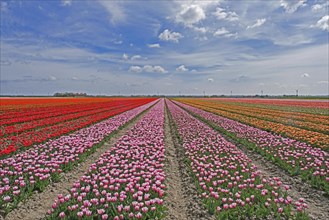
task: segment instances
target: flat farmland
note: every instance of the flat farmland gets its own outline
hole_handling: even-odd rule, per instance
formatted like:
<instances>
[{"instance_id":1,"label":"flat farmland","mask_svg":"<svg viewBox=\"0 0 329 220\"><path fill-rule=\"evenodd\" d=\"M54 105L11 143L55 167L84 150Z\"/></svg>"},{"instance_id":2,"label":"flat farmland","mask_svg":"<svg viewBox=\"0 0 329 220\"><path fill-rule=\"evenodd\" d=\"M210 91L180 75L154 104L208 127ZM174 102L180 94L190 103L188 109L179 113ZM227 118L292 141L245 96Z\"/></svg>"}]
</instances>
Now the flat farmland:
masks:
<instances>
[{"instance_id":1,"label":"flat farmland","mask_svg":"<svg viewBox=\"0 0 329 220\"><path fill-rule=\"evenodd\" d=\"M329 219L329 100L306 100L223 98L121 98L0 98L0 219L174 219Z\"/></svg>"}]
</instances>

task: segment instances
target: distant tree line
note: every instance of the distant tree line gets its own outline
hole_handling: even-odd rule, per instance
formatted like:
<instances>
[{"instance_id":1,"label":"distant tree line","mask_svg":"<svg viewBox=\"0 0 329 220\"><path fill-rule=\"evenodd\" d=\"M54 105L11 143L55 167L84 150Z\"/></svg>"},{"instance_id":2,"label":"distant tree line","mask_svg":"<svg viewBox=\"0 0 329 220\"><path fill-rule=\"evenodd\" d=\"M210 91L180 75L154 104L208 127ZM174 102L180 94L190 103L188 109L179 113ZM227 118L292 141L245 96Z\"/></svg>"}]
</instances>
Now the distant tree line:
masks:
<instances>
[{"instance_id":1,"label":"distant tree line","mask_svg":"<svg viewBox=\"0 0 329 220\"><path fill-rule=\"evenodd\" d=\"M56 93L52 96L57 97L84 97L88 96L87 93L82 93L66 92L61 93L63 92L58 92Z\"/></svg>"}]
</instances>

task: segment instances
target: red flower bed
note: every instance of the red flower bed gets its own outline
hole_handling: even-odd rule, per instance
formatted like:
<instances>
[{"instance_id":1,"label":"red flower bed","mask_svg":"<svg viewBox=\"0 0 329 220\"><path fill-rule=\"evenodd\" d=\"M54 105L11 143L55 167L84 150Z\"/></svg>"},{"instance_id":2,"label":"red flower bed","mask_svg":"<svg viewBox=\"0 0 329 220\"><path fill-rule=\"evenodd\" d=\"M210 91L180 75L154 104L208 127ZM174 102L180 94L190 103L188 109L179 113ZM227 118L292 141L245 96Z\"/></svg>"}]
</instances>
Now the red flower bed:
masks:
<instances>
[{"instance_id":1,"label":"red flower bed","mask_svg":"<svg viewBox=\"0 0 329 220\"><path fill-rule=\"evenodd\" d=\"M28 147L34 144L41 143L51 138L55 138L90 125L118 114L145 104L154 100L154 98L118 99L106 99L95 99L93 100L89 99L89 103L79 104L74 103L69 104L65 101L62 106L56 102L50 107L51 102L44 106L35 104L33 105L26 105L25 107L12 105L2 105L2 99L1 102L2 115L0 117L9 119L7 115L15 115L15 110L18 116L10 119L18 119L19 123L8 125L2 125L0 135L2 136L0 139L0 156L12 153L23 147ZM31 121L31 112L37 113L33 116L37 116L41 119ZM53 108L51 112L47 112L48 108ZM38 108L35 112L33 108Z\"/></svg>"}]
</instances>

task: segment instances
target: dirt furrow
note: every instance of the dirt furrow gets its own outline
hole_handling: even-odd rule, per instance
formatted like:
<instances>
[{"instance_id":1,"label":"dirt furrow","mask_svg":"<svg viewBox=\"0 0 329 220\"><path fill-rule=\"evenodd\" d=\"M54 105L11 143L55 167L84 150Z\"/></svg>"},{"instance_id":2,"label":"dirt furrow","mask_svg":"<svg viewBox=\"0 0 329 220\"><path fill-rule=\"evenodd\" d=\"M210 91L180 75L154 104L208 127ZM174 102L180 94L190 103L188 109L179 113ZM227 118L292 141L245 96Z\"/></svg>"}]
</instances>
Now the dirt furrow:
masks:
<instances>
[{"instance_id":1,"label":"dirt furrow","mask_svg":"<svg viewBox=\"0 0 329 220\"><path fill-rule=\"evenodd\" d=\"M166 159L166 175L167 195L165 201L165 205L168 209L166 214L166 220L170 220L174 219L181 220L210 220L215 219L214 216L210 215L202 203L202 201L198 194L193 178L189 174L189 170L185 163L185 153L183 147L179 143L177 136L175 134L175 130L173 122L170 117L167 107L165 110L165 143L166 149L165 153Z\"/></svg>"},{"instance_id":2,"label":"dirt furrow","mask_svg":"<svg viewBox=\"0 0 329 220\"><path fill-rule=\"evenodd\" d=\"M165 112L165 151L166 163L165 169L166 175L167 195L165 201L165 205L168 209L166 215L166 219L179 219L183 220L187 219L187 213L188 207L184 198L183 191L183 185L182 178L180 174L179 165L173 140L169 123L169 118L167 112Z\"/></svg>"},{"instance_id":3,"label":"dirt furrow","mask_svg":"<svg viewBox=\"0 0 329 220\"><path fill-rule=\"evenodd\" d=\"M92 164L98 160L100 156L110 149L117 141L121 137L131 128L135 125L138 120L148 111L148 109L142 113L129 122L122 128L117 131L104 145L100 147L92 154L87 157L86 160L79 164L72 170L66 173L62 173L61 181L60 182L49 184L43 192L33 192L33 195L26 201L19 204L18 207L8 214L4 219L7 220L21 220L19 219L30 220L43 219L46 215L46 213L57 198L58 194L67 194L69 189L73 186L74 182L80 179L83 174L87 171L91 164Z\"/></svg>"}]
</instances>

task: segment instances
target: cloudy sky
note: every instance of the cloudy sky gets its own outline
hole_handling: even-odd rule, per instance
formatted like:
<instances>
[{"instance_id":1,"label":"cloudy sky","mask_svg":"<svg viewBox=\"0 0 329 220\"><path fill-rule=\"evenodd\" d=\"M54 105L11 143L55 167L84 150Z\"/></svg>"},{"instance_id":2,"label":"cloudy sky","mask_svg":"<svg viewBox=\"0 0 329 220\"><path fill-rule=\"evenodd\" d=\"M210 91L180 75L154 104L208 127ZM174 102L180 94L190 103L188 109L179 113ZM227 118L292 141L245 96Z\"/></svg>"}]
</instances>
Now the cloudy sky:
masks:
<instances>
[{"instance_id":1,"label":"cloudy sky","mask_svg":"<svg viewBox=\"0 0 329 220\"><path fill-rule=\"evenodd\" d=\"M297 88L302 95L328 94L328 59L329 5L326 0L277 0L273 1L257 0L233 1L215 0L211 1L179 0L146 1L112 0L69 0L27 1L1 0L1 38L0 42L1 54L1 95L23 94L28 95L44 95L67 91L74 92L85 92L96 95L167 94L231 94L261 94L294 94Z\"/></svg>"}]
</instances>

